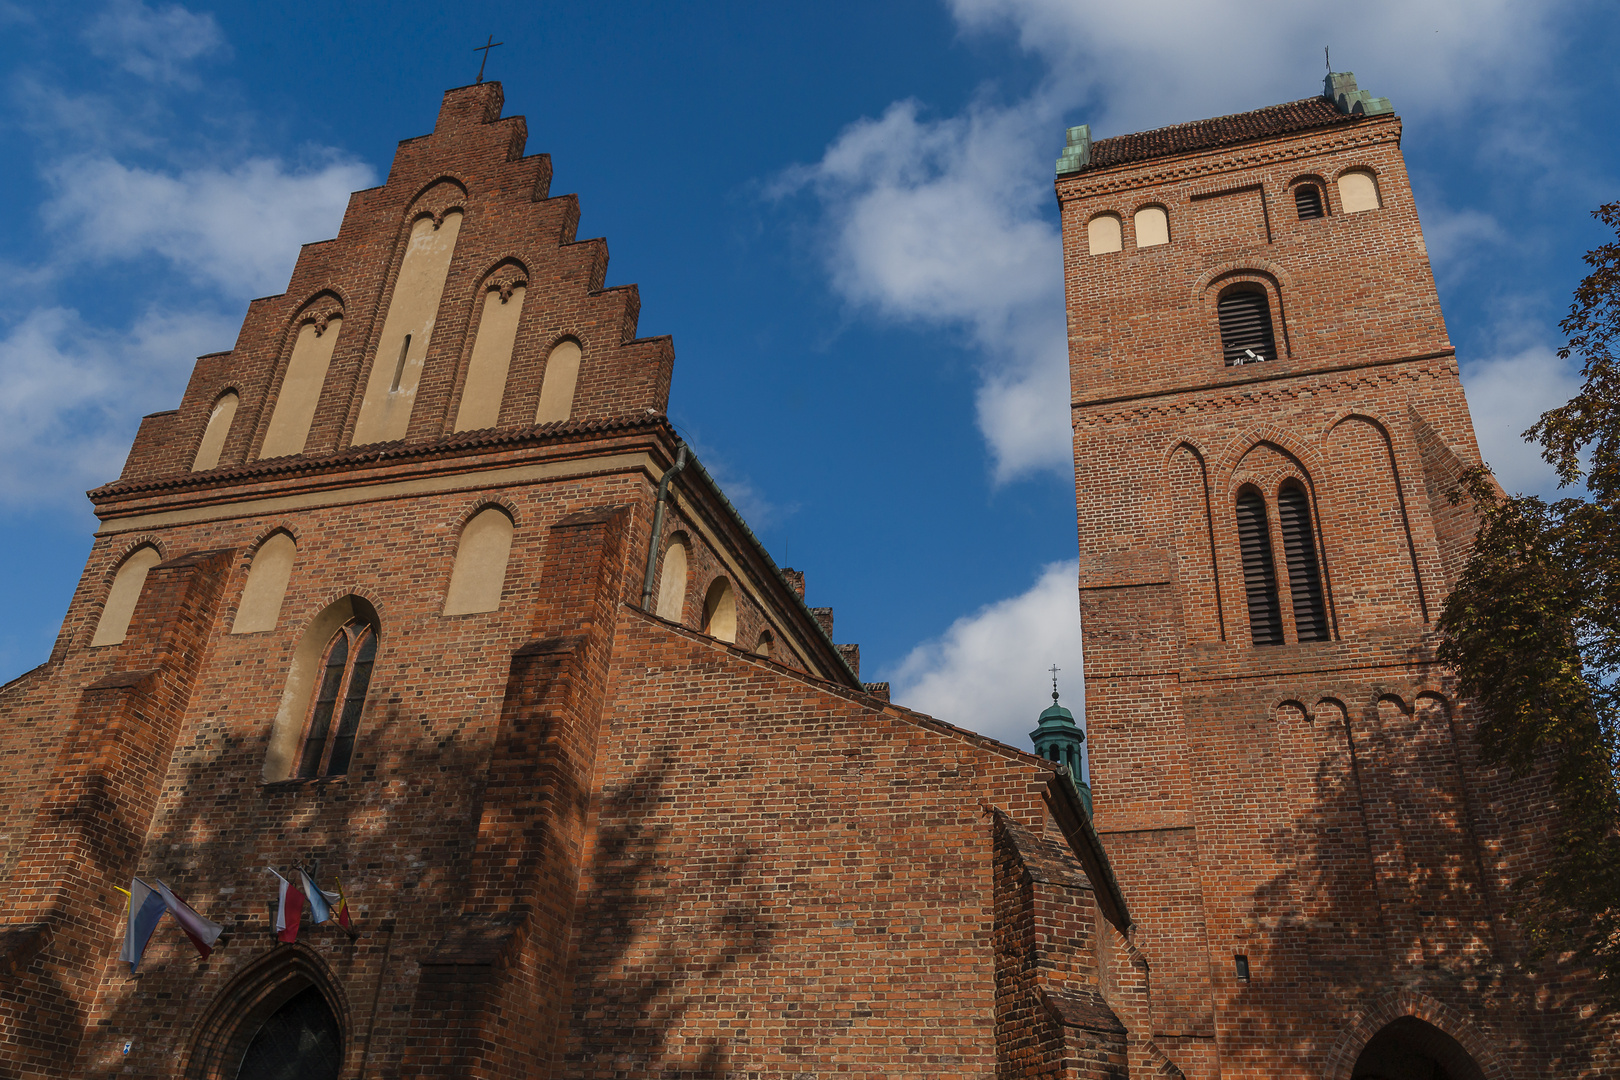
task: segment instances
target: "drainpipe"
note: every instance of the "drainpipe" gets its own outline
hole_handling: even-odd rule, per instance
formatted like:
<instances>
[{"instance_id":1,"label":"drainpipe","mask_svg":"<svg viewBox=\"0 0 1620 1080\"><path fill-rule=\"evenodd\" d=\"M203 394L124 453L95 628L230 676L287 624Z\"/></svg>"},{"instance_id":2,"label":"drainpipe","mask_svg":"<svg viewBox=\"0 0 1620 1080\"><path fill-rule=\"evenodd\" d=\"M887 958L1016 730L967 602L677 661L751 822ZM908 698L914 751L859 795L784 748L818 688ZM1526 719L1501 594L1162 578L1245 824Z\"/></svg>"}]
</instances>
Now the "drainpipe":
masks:
<instances>
[{"instance_id":1,"label":"drainpipe","mask_svg":"<svg viewBox=\"0 0 1620 1080\"><path fill-rule=\"evenodd\" d=\"M680 443L675 461L663 475L659 483L655 503L655 508L644 577L641 604L642 610L651 611L653 585L668 489L675 476L684 469L689 454L686 444Z\"/></svg>"}]
</instances>

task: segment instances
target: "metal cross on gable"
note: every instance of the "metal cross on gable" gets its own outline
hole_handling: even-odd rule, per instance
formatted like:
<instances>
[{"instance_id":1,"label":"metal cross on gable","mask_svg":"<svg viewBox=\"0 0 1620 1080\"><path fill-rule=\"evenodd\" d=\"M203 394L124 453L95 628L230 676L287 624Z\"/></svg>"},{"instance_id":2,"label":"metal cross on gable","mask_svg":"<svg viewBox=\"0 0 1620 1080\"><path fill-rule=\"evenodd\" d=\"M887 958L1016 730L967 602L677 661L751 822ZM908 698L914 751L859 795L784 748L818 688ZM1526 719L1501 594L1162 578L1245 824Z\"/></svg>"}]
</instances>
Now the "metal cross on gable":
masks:
<instances>
[{"instance_id":1,"label":"metal cross on gable","mask_svg":"<svg viewBox=\"0 0 1620 1080\"><path fill-rule=\"evenodd\" d=\"M473 51L478 51L483 53L479 72L475 83L480 85L483 80L486 63L487 65L488 54L490 49L504 45L504 42L494 42L492 33L488 38L485 46L475 48Z\"/></svg>"}]
</instances>

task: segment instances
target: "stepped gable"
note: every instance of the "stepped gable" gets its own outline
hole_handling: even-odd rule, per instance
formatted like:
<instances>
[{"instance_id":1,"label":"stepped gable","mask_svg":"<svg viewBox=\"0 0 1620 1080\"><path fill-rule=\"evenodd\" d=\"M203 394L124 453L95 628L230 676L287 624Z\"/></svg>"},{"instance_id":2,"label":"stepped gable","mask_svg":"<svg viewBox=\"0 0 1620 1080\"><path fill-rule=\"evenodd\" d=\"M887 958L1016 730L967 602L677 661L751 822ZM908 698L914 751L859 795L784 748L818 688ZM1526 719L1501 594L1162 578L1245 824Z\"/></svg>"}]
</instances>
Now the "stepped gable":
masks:
<instances>
[{"instance_id":1,"label":"stepped gable","mask_svg":"<svg viewBox=\"0 0 1620 1080\"><path fill-rule=\"evenodd\" d=\"M1229 146L1258 139L1334 126L1371 122L1366 117L1342 114L1329 99L1318 96L1256 110L1103 139L1091 143L1090 164L1071 171L1082 172L1180 154Z\"/></svg>"},{"instance_id":2,"label":"stepped gable","mask_svg":"<svg viewBox=\"0 0 1620 1080\"><path fill-rule=\"evenodd\" d=\"M218 480L227 484L232 469L292 453L265 452L266 435L279 401L289 394L286 375L300 332L309 325L319 337L338 330L301 456L337 455L355 446L429 443L456 432L486 293L525 291L494 427L507 430L534 426L548 356L559 341L577 341L581 358L569 421L583 423L664 413L672 374L673 348L670 337L637 338L639 295L635 285L605 287L608 250L605 239L575 240L579 207L576 195L550 196L550 156L523 154L528 129L523 117L501 117L501 84L489 82L447 91L432 133L400 142L385 185L353 193L336 238L303 245L286 292L251 302L234 349L199 358L179 409L146 417L119 480L125 484L188 476L217 401L229 391L240 399L217 463ZM383 440L359 429L374 368L394 362L382 337L413 228L430 217L435 231L459 213L437 312L428 312L427 348L411 363L420 373L402 430Z\"/></svg>"}]
</instances>

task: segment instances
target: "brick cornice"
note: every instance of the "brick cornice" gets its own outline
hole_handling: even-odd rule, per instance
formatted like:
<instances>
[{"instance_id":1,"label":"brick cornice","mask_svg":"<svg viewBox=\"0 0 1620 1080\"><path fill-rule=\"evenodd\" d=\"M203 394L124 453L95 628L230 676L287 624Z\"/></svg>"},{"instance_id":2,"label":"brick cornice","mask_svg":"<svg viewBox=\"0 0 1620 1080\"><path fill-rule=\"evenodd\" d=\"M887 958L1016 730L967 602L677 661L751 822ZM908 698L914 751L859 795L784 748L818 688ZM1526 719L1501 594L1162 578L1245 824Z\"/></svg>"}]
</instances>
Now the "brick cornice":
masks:
<instances>
[{"instance_id":1,"label":"brick cornice","mask_svg":"<svg viewBox=\"0 0 1620 1080\"><path fill-rule=\"evenodd\" d=\"M1134 163L1097 173L1086 173L1056 181L1059 203L1245 170L1290 160L1399 141L1401 130L1399 120L1390 123L1373 123L1327 134L1321 129L1276 137L1246 149L1216 148L1195 154L1166 157L1146 166Z\"/></svg>"},{"instance_id":2,"label":"brick cornice","mask_svg":"<svg viewBox=\"0 0 1620 1080\"><path fill-rule=\"evenodd\" d=\"M1374 366L1360 363L1331 368L1283 373L1219 387L1185 387L1128 397L1073 404L1074 429L1154 416L1217 411L1256 400L1291 401L1306 393L1332 392L1376 384L1456 375L1453 349L1436 353L1393 360ZM1126 407L1104 412L1081 412L1109 405L1122 405ZM1340 379L1322 379L1323 375L1344 373ZM1193 398L1189 401L1174 401L1178 398Z\"/></svg>"},{"instance_id":3,"label":"brick cornice","mask_svg":"<svg viewBox=\"0 0 1620 1080\"><path fill-rule=\"evenodd\" d=\"M389 442L353 448L328 455L292 455L253 462L234 468L182 474L148 481L110 483L86 493L97 506L134 495L161 492L195 492L213 489L228 489L254 483L300 477L320 477L385 464L419 461L438 456L460 456L496 450L517 449L545 444L584 441L607 434L662 433L675 442L676 436L662 415L603 420L558 422L515 429L498 429L461 433L421 443Z\"/></svg>"}]
</instances>

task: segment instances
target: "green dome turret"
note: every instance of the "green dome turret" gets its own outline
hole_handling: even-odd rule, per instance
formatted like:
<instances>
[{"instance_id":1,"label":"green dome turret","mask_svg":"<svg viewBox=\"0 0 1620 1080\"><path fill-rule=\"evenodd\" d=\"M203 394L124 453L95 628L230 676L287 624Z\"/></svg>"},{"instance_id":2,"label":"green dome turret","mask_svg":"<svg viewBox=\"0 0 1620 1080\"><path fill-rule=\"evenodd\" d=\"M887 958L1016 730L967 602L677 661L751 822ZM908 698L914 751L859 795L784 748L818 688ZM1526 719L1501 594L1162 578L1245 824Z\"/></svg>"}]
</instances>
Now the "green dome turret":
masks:
<instances>
[{"instance_id":1,"label":"green dome turret","mask_svg":"<svg viewBox=\"0 0 1620 1080\"><path fill-rule=\"evenodd\" d=\"M1030 734L1037 756L1066 765L1069 776L1089 816L1091 809L1091 791L1082 777L1082 747L1085 737L1084 733L1075 721L1071 712L1060 704L1056 680L1057 667L1053 667L1053 704L1040 714L1038 727Z\"/></svg>"}]
</instances>

